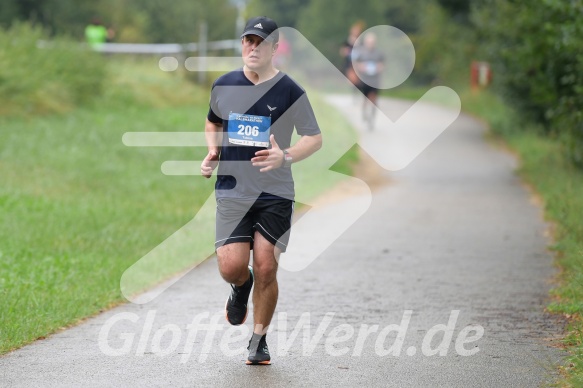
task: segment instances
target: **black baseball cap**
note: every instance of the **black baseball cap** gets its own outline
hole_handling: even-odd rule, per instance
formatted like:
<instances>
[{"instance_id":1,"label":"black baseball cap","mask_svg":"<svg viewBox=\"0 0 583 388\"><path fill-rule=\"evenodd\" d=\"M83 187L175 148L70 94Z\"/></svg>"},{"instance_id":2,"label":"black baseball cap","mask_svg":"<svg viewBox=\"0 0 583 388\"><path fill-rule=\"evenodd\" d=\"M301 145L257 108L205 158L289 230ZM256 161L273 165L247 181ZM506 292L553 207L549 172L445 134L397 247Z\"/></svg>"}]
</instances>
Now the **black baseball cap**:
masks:
<instances>
[{"instance_id":1,"label":"black baseball cap","mask_svg":"<svg viewBox=\"0 0 583 388\"><path fill-rule=\"evenodd\" d=\"M245 36L250 34L259 36L264 39L271 42L278 42L279 36L278 27L275 21L265 16L260 16L249 19L246 24L243 32L241 38Z\"/></svg>"}]
</instances>

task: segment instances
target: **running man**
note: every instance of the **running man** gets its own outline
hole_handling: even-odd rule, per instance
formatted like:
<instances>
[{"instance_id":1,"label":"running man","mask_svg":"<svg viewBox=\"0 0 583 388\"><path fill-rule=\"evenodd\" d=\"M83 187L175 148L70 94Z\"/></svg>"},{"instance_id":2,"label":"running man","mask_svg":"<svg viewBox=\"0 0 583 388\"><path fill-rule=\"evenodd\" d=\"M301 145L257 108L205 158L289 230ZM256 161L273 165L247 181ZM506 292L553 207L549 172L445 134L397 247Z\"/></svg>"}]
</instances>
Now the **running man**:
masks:
<instances>
[{"instance_id":1,"label":"running man","mask_svg":"<svg viewBox=\"0 0 583 388\"><path fill-rule=\"evenodd\" d=\"M246 321L248 299L253 286L253 334L249 342L248 365L271 364L266 339L266 333L274 313L278 297L277 269L280 252L285 252L288 242L294 203L294 184L290 165L308 157L321 147L321 133L312 108L304 90L291 78L274 67L272 60L278 46L278 25L268 17L255 17L248 21L241 36L243 67L219 77L213 84L205 127L208 153L201 165L201 173L208 179L218 164L217 180L215 186L217 202L216 237L215 245L220 275L231 285L231 292L226 304L226 318L232 325L240 325ZM290 145L294 126L300 137L296 144ZM253 253L253 265L249 266L251 249Z\"/></svg>"},{"instance_id":2,"label":"running man","mask_svg":"<svg viewBox=\"0 0 583 388\"><path fill-rule=\"evenodd\" d=\"M378 94L378 87L380 84L380 77L384 68L384 54L376 47L376 35L371 32L365 33L363 44L352 51L352 59L355 64L356 70L358 75L361 80L360 85L360 90L366 97L363 101L363 105L362 110L363 118L368 124L369 129L372 130L374 126L374 120L376 111L375 106Z\"/></svg>"}]
</instances>

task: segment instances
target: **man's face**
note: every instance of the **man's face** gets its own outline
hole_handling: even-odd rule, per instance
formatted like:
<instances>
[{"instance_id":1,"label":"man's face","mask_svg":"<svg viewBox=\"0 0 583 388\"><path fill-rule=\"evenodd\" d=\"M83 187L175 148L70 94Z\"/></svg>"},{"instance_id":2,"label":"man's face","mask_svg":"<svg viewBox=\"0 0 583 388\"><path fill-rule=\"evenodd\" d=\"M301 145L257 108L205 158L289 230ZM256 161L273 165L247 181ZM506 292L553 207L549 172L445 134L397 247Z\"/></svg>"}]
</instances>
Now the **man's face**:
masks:
<instances>
[{"instance_id":1,"label":"man's face","mask_svg":"<svg viewBox=\"0 0 583 388\"><path fill-rule=\"evenodd\" d=\"M247 35L242 38L242 55L245 65L251 70L260 70L270 65L273 56L277 48L277 43L273 44L256 35Z\"/></svg>"},{"instance_id":2,"label":"man's face","mask_svg":"<svg viewBox=\"0 0 583 388\"><path fill-rule=\"evenodd\" d=\"M376 36L371 33L370 33L366 35L364 39L364 45L367 49L371 49L375 48L376 44Z\"/></svg>"}]
</instances>

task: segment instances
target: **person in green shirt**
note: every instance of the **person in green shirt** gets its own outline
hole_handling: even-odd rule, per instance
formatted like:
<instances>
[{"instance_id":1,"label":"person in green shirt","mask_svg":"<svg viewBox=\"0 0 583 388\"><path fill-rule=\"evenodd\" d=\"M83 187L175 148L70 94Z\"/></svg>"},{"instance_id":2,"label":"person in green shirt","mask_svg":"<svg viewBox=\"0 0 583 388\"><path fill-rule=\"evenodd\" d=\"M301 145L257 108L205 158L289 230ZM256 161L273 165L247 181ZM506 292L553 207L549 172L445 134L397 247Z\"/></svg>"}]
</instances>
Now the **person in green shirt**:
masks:
<instances>
[{"instance_id":1,"label":"person in green shirt","mask_svg":"<svg viewBox=\"0 0 583 388\"><path fill-rule=\"evenodd\" d=\"M94 19L85 29L85 35L87 43L94 49L99 47L107 41L108 33L107 28L102 24L100 20Z\"/></svg>"}]
</instances>

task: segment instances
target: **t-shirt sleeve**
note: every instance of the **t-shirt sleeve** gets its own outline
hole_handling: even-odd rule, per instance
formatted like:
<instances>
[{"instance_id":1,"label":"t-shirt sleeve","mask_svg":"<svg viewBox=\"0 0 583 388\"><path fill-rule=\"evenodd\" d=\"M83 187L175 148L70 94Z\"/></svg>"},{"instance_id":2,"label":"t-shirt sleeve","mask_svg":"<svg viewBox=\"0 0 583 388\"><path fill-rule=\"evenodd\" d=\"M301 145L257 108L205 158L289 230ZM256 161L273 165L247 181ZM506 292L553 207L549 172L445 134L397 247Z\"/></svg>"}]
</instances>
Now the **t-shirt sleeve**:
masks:
<instances>
[{"instance_id":1,"label":"t-shirt sleeve","mask_svg":"<svg viewBox=\"0 0 583 388\"><path fill-rule=\"evenodd\" d=\"M224 122L223 121L219 115L220 113L218 109L218 106L216 98L215 87L216 81L215 81L212 86L210 99L209 104L209 110L207 115L207 119L211 122L217 124L221 124Z\"/></svg>"},{"instance_id":2,"label":"t-shirt sleeve","mask_svg":"<svg viewBox=\"0 0 583 388\"><path fill-rule=\"evenodd\" d=\"M321 133L317 120L310 102L305 91L301 90L301 94L293 105L292 108L292 117L297 133L301 136L307 135L310 136L316 135Z\"/></svg>"}]
</instances>

